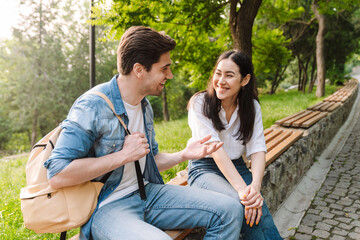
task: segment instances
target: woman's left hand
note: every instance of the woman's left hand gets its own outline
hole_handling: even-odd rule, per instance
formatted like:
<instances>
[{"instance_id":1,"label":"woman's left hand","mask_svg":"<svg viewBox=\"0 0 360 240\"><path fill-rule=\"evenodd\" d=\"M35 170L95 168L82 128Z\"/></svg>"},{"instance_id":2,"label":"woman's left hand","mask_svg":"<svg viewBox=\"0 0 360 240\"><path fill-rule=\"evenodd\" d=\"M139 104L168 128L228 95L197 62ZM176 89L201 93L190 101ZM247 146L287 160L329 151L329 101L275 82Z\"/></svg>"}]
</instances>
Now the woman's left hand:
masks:
<instances>
[{"instance_id":1,"label":"woman's left hand","mask_svg":"<svg viewBox=\"0 0 360 240\"><path fill-rule=\"evenodd\" d=\"M198 159L206 157L206 156L211 154L219 149L223 144L223 142L211 142L210 144L206 144L204 143L211 139L211 135L209 135L201 139L193 142L188 145L183 151L183 159L189 160L190 159Z\"/></svg>"},{"instance_id":2,"label":"woman's left hand","mask_svg":"<svg viewBox=\"0 0 360 240\"><path fill-rule=\"evenodd\" d=\"M246 187L244 192L245 192L244 196L240 197L241 202L245 207L245 218L248 225L249 223L252 228L252 226L255 221L257 225L262 215L263 198L260 193L260 188L254 186L250 184Z\"/></svg>"}]
</instances>

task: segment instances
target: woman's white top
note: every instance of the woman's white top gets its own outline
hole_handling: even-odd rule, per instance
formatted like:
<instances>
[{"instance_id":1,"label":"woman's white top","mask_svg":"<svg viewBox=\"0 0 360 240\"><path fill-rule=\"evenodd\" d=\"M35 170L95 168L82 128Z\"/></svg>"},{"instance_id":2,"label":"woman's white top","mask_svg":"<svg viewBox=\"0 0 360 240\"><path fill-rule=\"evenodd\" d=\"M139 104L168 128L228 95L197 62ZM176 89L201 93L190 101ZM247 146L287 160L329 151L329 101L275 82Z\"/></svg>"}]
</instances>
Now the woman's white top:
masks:
<instances>
[{"instance_id":1,"label":"woman's white top","mask_svg":"<svg viewBox=\"0 0 360 240\"><path fill-rule=\"evenodd\" d=\"M238 106L232 115L229 122L227 122L225 110L221 107L219 114L220 119L224 125L225 129L221 131L216 130L211 120L204 115L202 111L205 93L201 93L193 97L189 105L188 123L192 131L192 138L188 140L188 144L193 141L199 140L208 135L211 135L211 139L206 143L215 142L224 142L223 148L232 160L240 158L245 151L248 159L251 154L262 151L266 152L266 147L263 129L262 117L260 104L254 99L255 113L256 111L253 133L249 142L244 146L241 140L237 140L237 133L241 123L238 114ZM206 157L211 157L210 155Z\"/></svg>"}]
</instances>

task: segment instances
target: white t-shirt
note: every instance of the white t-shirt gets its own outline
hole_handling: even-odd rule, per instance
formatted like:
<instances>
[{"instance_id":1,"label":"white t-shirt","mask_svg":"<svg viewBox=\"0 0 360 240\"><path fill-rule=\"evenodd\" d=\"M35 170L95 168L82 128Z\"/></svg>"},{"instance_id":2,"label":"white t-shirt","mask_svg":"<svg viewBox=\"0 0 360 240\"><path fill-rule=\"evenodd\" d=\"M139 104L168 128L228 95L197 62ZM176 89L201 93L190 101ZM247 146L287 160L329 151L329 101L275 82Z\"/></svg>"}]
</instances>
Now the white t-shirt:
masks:
<instances>
[{"instance_id":1,"label":"white t-shirt","mask_svg":"<svg viewBox=\"0 0 360 240\"><path fill-rule=\"evenodd\" d=\"M192 99L189 105L188 123L192 131L192 138L188 140L188 144L193 141L198 140L210 134L211 138L207 143L217 141L224 142L223 147L231 160L240 158L245 151L248 158L249 158L251 154L262 151L266 152L266 146L263 131L262 117L260 104L254 99L255 113L256 111L253 133L251 138L245 146L243 145L241 140L237 140L236 135L240 126L240 119L238 115L238 106L232 115L229 122L227 122L225 110L221 107L219 114L220 120L223 122L225 129L221 131L216 130L211 120L204 115L202 111L205 93L200 93ZM210 155L206 157L211 157Z\"/></svg>"},{"instance_id":2,"label":"white t-shirt","mask_svg":"<svg viewBox=\"0 0 360 240\"><path fill-rule=\"evenodd\" d=\"M137 175L136 177L135 162L130 162L132 163L125 164L122 178L121 182L117 188L101 203L99 207L101 207L110 202L120 198L134 191L138 190ZM141 106L141 103L135 106L129 104L124 101L124 105L129 119L128 130L129 128L130 133L138 132L145 133L143 114ZM146 160L146 155L139 160L141 171L144 172ZM144 180L145 186L148 182Z\"/></svg>"}]
</instances>

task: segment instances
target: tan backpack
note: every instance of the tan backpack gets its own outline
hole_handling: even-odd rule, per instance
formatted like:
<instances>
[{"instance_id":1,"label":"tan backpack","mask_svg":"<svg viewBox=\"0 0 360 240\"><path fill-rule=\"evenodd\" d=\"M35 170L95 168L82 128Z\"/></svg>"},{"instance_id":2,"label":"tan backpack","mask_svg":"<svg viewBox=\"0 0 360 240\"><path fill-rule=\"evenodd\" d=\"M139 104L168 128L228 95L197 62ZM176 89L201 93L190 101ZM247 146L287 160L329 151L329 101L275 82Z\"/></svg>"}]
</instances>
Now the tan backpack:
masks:
<instances>
[{"instance_id":1,"label":"tan backpack","mask_svg":"<svg viewBox=\"0 0 360 240\"><path fill-rule=\"evenodd\" d=\"M27 187L22 188L20 193L21 205L25 227L29 229L33 230L37 233L57 233L64 232L71 229L79 227L88 221L97 205L97 199L103 185L101 182L87 182L77 185L69 187L65 187L60 189L54 189L49 185L47 177L47 170L44 166L44 162L48 160L59 136L62 129L61 126L58 126L39 141L32 149L26 168L26 183ZM110 101L104 94L97 92L89 93L98 95L105 99L116 116L124 127L126 127L121 118L115 113L113 105Z\"/></svg>"},{"instance_id":2,"label":"tan backpack","mask_svg":"<svg viewBox=\"0 0 360 240\"><path fill-rule=\"evenodd\" d=\"M47 175L47 170L44 166L44 162L49 158L61 131L61 127L59 126L49 133L34 146L29 158L26 168L26 181L27 187L21 189L20 197L24 223L26 228L34 230L37 233L57 233L79 227L88 221L96 207L98 195L104 183L96 182L88 182L73 186L59 189L52 189L48 182Z\"/></svg>"}]
</instances>

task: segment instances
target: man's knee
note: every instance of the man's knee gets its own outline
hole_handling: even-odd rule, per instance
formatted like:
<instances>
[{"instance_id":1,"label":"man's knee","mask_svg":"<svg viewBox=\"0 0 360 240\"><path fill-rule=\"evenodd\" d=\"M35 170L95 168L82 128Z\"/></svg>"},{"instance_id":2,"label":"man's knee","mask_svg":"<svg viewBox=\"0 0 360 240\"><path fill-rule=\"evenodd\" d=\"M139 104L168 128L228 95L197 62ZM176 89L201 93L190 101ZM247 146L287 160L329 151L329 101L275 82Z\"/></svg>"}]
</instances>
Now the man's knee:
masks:
<instances>
[{"instance_id":1,"label":"man's knee","mask_svg":"<svg viewBox=\"0 0 360 240\"><path fill-rule=\"evenodd\" d=\"M219 209L223 212L225 219L234 224L238 224L240 227L242 223L242 219L244 215L242 206L237 200L232 198L225 195L222 196L224 196L223 198L218 200L219 206L220 204Z\"/></svg>"}]
</instances>

